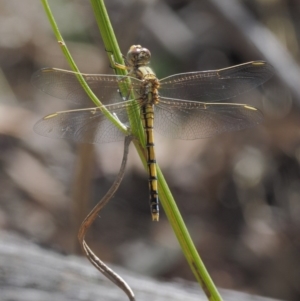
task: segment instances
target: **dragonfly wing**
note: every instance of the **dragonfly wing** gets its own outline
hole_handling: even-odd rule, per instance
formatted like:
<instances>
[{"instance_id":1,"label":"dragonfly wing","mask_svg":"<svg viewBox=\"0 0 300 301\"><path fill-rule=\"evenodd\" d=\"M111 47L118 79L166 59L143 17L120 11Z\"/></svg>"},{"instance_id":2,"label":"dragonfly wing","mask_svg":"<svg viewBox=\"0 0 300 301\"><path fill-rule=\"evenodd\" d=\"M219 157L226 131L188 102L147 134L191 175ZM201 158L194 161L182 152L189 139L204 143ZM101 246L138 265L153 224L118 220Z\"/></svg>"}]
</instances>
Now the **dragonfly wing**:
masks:
<instances>
[{"instance_id":1,"label":"dragonfly wing","mask_svg":"<svg viewBox=\"0 0 300 301\"><path fill-rule=\"evenodd\" d=\"M218 134L229 131L236 131L252 127L262 122L263 116L261 112L255 108L242 104L218 103L204 103L188 101L183 101L172 99L161 98L159 103L155 107L154 125L156 130L163 135L174 138L181 139L195 139L211 137Z\"/></svg>"},{"instance_id":2,"label":"dragonfly wing","mask_svg":"<svg viewBox=\"0 0 300 301\"><path fill-rule=\"evenodd\" d=\"M186 73L173 75L165 78L160 81L160 88L159 92L162 97L191 100L199 100L205 102L217 101L231 98L255 88L268 80L274 73L273 67L267 63L262 61L255 61L223 69L210 71L203 71Z\"/></svg>"},{"instance_id":3,"label":"dragonfly wing","mask_svg":"<svg viewBox=\"0 0 300 301\"><path fill-rule=\"evenodd\" d=\"M122 140L124 137L124 133L113 124L102 112L99 107L94 108L74 110L57 112L58 113L51 114L38 121L34 126L34 131L40 135L52 138L60 138L72 140L77 142L90 143L107 143ZM105 107L111 112L124 124L128 124L127 112L125 103L119 103L121 104L110 105Z\"/></svg>"},{"instance_id":4,"label":"dragonfly wing","mask_svg":"<svg viewBox=\"0 0 300 301\"><path fill-rule=\"evenodd\" d=\"M40 90L45 93L60 99L65 99L70 100L76 103L87 105L91 105L91 100L82 87L74 72L60 69L50 68L45 68L34 73L31 79L32 84ZM119 84L125 81L129 77L125 76L112 75L90 74L81 74L99 100L105 104L114 103L119 102L122 98L127 100L129 95L122 95L119 91ZM132 87L135 92L138 93L141 85L140 80L130 77Z\"/></svg>"}]
</instances>

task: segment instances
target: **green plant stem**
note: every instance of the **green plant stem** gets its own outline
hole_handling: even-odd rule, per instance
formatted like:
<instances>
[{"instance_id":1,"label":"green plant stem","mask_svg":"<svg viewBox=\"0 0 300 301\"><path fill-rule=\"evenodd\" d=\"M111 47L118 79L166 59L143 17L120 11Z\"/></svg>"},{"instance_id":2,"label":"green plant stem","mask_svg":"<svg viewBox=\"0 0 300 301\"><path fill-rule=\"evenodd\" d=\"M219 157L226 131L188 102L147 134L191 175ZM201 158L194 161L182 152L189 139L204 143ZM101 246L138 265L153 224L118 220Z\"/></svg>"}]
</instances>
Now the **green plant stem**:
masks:
<instances>
[{"instance_id":1,"label":"green plant stem","mask_svg":"<svg viewBox=\"0 0 300 301\"><path fill-rule=\"evenodd\" d=\"M117 127L126 134L129 134L126 126L125 126L106 109L99 100L93 92L89 87L84 78L80 72L67 47L61 35L47 0L41 0L45 10L51 26L59 45L61 46L62 51L70 66L73 71L76 72L76 75L83 88L89 96L96 106L101 108L101 110L110 121Z\"/></svg>"},{"instance_id":2,"label":"green plant stem","mask_svg":"<svg viewBox=\"0 0 300 301\"><path fill-rule=\"evenodd\" d=\"M115 68L115 62L121 65L125 65L124 64L123 56L116 39L115 35L110 33L113 33L113 29L103 1L98 1L90 0L95 15L99 30L100 30L102 39L110 61L111 65L115 70L115 73L119 75L126 75L127 73L126 69Z\"/></svg>"},{"instance_id":3,"label":"green plant stem","mask_svg":"<svg viewBox=\"0 0 300 301\"><path fill-rule=\"evenodd\" d=\"M110 63L116 74L121 75L127 75L127 69L116 68L116 63L122 66L126 65L124 63L123 56L121 52L114 33L108 14L105 7L104 1L100 1L90 0L98 26ZM142 124L140 116L140 112L136 104L136 110L131 110L129 115L129 119L131 131L132 135L138 138L139 142L144 146L145 142L144 130ZM129 79L125 85L125 90L123 95L128 95L128 91L130 91L130 83ZM134 99L134 94L130 93L130 99ZM119 89L123 92L121 85Z\"/></svg>"},{"instance_id":4,"label":"green plant stem","mask_svg":"<svg viewBox=\"0 0 300 301\"><path fill-rule=\"evenodd\" d=\"M159 196L162 206L171 225L179 243L189 265L195 277L202 288L207 297L211 301L222 301L222 298L212 280L203 262L200 257L188 231L183 220L179 210L169 188L161 171L158 165L157 166ZM140 145L135 144L136 147L145 168L147 168L146 158L143 149L140 148Z\"/></svg>"},{"instance_id":5,"label":"green plant stem","mask_svg":"<svg viewBox=\"0 0 300 301\"><path fill-rule=\"evenodd\" d=\"M182 218L172 195L160 169L157 164L159 194L160 200L169 221L173 229L181 247L186 258L197 280L203 289L209 300L214 301L221 301L222 299L197 252L192 240ZM123 63L122 56L109 19L103 0L90 0L92 5L99 29L105 45L105 49L112 53L115 58L115 61L121 64ZM145 168L147 168L146 157L144 148L140 145L144 144L134 142L134 143Z\"/></svg>"},{"instance_id":6,"label":"green plant stem","mask_svg":"<svg viewBox=\"0 0 300 301\"><path fill-rule=\"evenodd\" d=\"M185 256L196 278L210 301L223 301L201 260L185 225L171 193L158 165L157 164L159 194L160 200L169 221L173 229ZM121 53L105 8L104 2L101 0L91 0L92 5L101 35L103 39L106 51L107 51L111 65L115 67L115 63L124 64ZM58 41L62 48L64 54L72 69L78 73L78 78L85 90L97 106L102 106L83 79L64 42L56 24L47 1L48 0L41 0L43 4L53 30ZM136 148L145 168L146 168L146 160L145 149L141 146L145 143L140 138L139 142L135 141ZM108 111L107 115L110 120L117 126L126 133L126 128L113 116ZM126 74L126 70L115 68L116 73L120 75ZM144 129L136 129L132 128L133 134ZM105 109L104 112L106 116Z\"/></svg>"}]
</instances>

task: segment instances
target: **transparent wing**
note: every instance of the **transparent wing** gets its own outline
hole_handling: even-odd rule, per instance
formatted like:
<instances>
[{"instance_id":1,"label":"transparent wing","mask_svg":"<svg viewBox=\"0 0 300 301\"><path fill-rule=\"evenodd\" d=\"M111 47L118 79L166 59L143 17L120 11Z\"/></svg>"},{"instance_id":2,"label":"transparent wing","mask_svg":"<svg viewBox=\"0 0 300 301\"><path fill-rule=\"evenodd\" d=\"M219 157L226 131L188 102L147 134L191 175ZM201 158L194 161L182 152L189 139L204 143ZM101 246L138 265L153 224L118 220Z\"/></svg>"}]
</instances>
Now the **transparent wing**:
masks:
<instances>
[{"instance_id":1,"label":"transparent wing","mask_svg":"<svg viewBox=\"0 0 300 301\"><path fill-rule=\"evenodd\" d=\"M160 88L159 92L162 97L190 100L197 100L205 102L212 102L231 98L255 88L268 80L274 73L272 66L265 62L261 61L255 61L223 69L210 71L203 71L186 73L173 75L165 78L160 81Z\"/></svg>"},{"instance_id":2,"label":"transparent wing","mask_svg":"<svg viewBox=\"0 0 300 301\"><path fill-rule=\"evenodd\" d=\"M180 139L197 139L210 137L224 132L241 130L252 127L258 124L263 120L263 116L261 112L255 108L242 104L218 103L206 103L187 101L182 101L174 99L161 98L159 104L155 106L154 129L165 136Z\"/></svg>"},{"instance_id":3,"label":"transparent wing","mask_svg":"<svg viewBox=\"0 0 300 301\"><path fill-rule=\"evenodd\" d=\"M60 99L66 99L79 104L90 105L92 104L91 100L82 87L76 76L76 73L66 70L51 68L45 68L34 73L31 79L32 84L40 90L45 93ZM126 80L127 76L93 74L82 74L84 78L94 93L100 100L103 104L116 103L125 98L128 99L128 95L121 95L119 91L119 83ZM132 89L138 94L142 82L137 79L130 77Z\"/></svg>"},{"instance_id":4,"label":"transparent wing","mask_svg":"<svg viewBox=\"0 0 300 301\"><path fill-rule=\"evenodd\" d=\"M34 126L34 131L40 135L52 138L60 138L72 140L77 142L90 143L105 143L117 141L124 139L124 133L115 126L103 113L99 107L94 108L64 111L51 114L38 121ZM133 101L128 101L106 106L106 108L118 118L123 124L128 125L128 116L139 106L133 104Z\"/></svg>"}]
</instances>

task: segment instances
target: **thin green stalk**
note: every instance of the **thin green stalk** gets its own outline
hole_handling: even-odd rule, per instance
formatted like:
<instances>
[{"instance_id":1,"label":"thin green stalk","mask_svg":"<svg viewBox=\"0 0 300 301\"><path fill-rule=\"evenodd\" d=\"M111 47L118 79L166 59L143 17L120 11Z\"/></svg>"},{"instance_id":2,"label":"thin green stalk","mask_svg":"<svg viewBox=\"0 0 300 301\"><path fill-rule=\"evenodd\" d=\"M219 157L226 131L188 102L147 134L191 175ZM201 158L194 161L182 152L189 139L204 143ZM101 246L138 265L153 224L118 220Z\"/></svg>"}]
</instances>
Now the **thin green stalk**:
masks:
<instances>
[{"instance_id":1,"label":"thin green stalk","mask_svg":"<svg viewBox=\"0 0 300 301\"><path fill-rule=\"evenodd\" d=\"M120 49L115 36L110 20L105 7L104 1L100 1L90 0L98 26L110 63L114 70L116 74L121 75L127 75L127 70L116 67L116 63L117 64L124 66L123 56ZM136 110L130 109L129 119L131 131L131 134L138 138L139 142L144 146L145 137L141 119L138 105L136 105ZM125 87L120 85L120 90L123 92L122 95L128 95L128 91L130 91L130 79L125 83ZM134 94L130 94L130 99L134 99ZM125 92L123 89L125 88Z\"/></svg>"},{"instance_id":2,"label":"thin green stalk","mask_svg":"<svg viewBox=\"0 0 300 301\"><path fill-rule=\"evenodd\" d=\"M158 184L159 197L162 206L171 225L183 252L190 267L195 277L202 288L207 297L211 301L222 301L222 298L212 280L204 264L199 255L186 226L170 190L160 169L157 164ZM135 145L146 170L147 166L144 150L140 148L140 145Z\"/></svg>"},{"instance_id":3,"label":"thin green stalk","mask_svg":"<svg viewBox=\"0 0 300 301\"><path fill-rule=\"evenodd\" d=\"M62 51L66 58L71 68L76 74L77 77L83 88L97 107L100 107L102 111L109 120L117 127L126 134L128 134L128 130L126 126L125 126L106 109L99 100L90 88L86 82L84 78L80 72L67 47L61 35L58 27L56 23L47 0L41 0L53 31L58 42L61 47Z\"/></svg>"},{"instance_id":4,"label":"thin green stalk","mask_svg":"<svg viewBox=\"0 0 300 301\"><path fill-rule=\"evenodd\" d=\"M121 75L126 75L127 73L126 69L115 68L115 62L121 65L125 65L124 64L123 56L116 39L115 35L110 33L113 33L113 29L111 24L103 1L98 1L90 0L93 9L98 26L101 33L101 36L110 61L111 65L115 70L116 74Z\"/></svg>"},{"instance_id":5,"label":"thin green stalk","mask_svg":"<svg viewBox=\"0 0 300 301\"><path fill-rule=\"evenodd\" d=\"M158 165L157 164L159 193L160 200L169 221L173 229L186 258L197 280L200 284L204 291L210 301L223 301L208 273L202 261L199 256L190 236L174 200L171 193ZM103 0L91 0L91 2L99 28L111 65L115 67L115 63L124 64L123 59L104 4ZM43 4L56 37L71 67L74 71L79 72L60 34L52 14L48 5L47 0L41 0ZM145 167L146 167L146 161L145 150L142 145L144 145L143 135L140 134L143 130L141 123L134 123L131 123L131 129L134 135L139 138L140 142L135 142L136 148ZM97 106L102 106L85 82L82 76L78 72L78 78L83 87L88 94ZM111 114L104 108L103 111L112 122L126 133L126 128ZM120 75L125 75L126 71L119 68L115 68L116 73ZM135 115L135 119L140 117Z\"/></svg>"},{"instance_id":6,"label":"thin green stalk","mask_svg":"<svg viewBox=\"0 0 300 301\"><path fill-rule=\"evenodd\" d=\"M173 197L158 165L157 164L159 193L160 200L168 219L171 224L177 238L185 256L197 280L203 289L209 300L214 301L221 301L222 299L207 271L195 247L183 220ZM101 35L105 45L106 50L112 53L117 63L122 63L123 61L118 61L122 56L115 36L103 0L91 0L91 2ZM147 167L145 152L140 143L135 143L136 148L145 167Z\"/></svg>"}]
</instances>

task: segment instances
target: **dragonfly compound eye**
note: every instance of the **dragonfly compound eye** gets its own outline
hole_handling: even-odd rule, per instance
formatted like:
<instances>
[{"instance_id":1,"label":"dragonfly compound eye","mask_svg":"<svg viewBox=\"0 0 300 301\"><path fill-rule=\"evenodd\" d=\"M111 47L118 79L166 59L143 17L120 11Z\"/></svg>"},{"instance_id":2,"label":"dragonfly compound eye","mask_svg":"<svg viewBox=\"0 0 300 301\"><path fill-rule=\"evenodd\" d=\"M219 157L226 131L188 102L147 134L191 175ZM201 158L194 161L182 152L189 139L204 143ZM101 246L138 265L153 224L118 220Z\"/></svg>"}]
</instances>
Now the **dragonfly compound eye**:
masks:
<instances>
[{"instance_id":1,"label":"dragonfly compound eye","mask_svg":"<svg viewBox=\"0 0 300 301\"><path fill-rule=\"evenodd\" d=\"M144 48L140 45L134 45L132 46L131 46L127 54L127 61L130 65L135 66L144 65L149 63L151 55L150 51L146 48Z\"/></svg>"}]
</instances>

